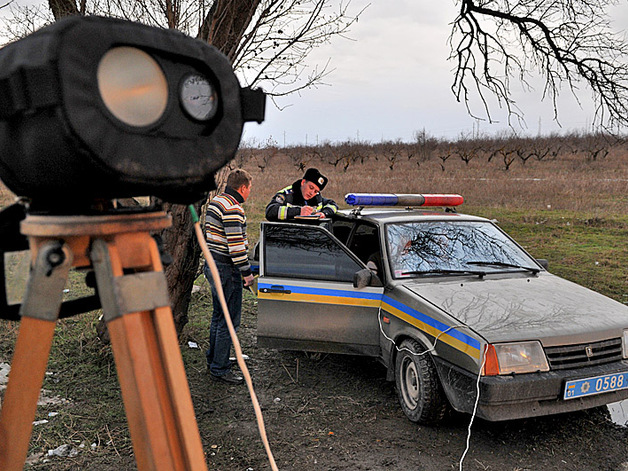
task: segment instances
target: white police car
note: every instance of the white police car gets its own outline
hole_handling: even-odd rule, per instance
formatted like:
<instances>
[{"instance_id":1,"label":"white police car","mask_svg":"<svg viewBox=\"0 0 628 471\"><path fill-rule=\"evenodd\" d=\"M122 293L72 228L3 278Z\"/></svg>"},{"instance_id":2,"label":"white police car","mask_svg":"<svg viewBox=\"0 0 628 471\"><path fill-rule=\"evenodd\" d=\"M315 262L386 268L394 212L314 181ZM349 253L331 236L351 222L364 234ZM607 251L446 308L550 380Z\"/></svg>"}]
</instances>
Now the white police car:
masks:
<instances>
[{"instance_id":1,"label":"white police car","mask_svg":"<svg viewBox=\"0 0 628 471\"><path fill-rule=\"evenodd\" d=\"M536 260L491 221L451 211L426 211L415 206L456 206L463 200L457 195L377 195L349 194L345 199L358 209L341 211L334 218L319 225L262 222L259 249L260 275L258 281L258 344L272 348L376 356L387 369L388 379L395 380L402 409L410 420L427 424L439 421L448 407L471 414L476 404L479 417L495 421L559 413L599 406L628 398L628 306L549 273L544 262ZM393 203L401 207L363 208L368 205L383 206Z\"/></svg>"}]
</instances>

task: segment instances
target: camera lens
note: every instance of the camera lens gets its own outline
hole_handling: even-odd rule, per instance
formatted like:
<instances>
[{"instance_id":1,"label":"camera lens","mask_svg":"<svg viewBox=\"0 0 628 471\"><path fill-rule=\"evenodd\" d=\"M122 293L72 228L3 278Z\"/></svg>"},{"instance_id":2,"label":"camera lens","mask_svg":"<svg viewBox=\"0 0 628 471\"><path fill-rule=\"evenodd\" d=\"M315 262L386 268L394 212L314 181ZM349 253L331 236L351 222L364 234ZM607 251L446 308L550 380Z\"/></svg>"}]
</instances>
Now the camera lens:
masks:
<instances>
[{"instance_id":1,"label":"camera lens","mask_svg":"<svg viewBox=\"0 0 628 471\"><path fill-rule=\"evenodd\" d=\"M147 53L139 49L131 47L116 47L111 49L102 57L97 70L98 87L105 106L118 119L129 126L142 127L153 124L159 120L165 111L168 99L168 87L165 75L156 61Z\"/></svg>"}]
</instances>

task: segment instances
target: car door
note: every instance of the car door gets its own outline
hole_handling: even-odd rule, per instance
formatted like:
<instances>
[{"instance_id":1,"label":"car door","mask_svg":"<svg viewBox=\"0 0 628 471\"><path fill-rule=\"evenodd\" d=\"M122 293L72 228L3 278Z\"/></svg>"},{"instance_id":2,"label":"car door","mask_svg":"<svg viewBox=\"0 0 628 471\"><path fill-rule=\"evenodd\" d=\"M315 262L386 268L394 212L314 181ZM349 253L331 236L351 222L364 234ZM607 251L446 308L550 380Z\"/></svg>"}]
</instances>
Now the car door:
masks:
<instances>
[{"instance_id":1,"label":"car door","mask_svg":"<svg viewBox=\"0 0 628 471\"><path fill-rule=\"evenodd\" d=\"M312 225L263 222L260 233L260 274L257 287L258 297L258 344L272 348L380 356L379 342L380 334L378 316L384 287L369 286L359 289L353 286L354 274L367 267L348 248L323 227Z\"/></svg>"}]
</instances>

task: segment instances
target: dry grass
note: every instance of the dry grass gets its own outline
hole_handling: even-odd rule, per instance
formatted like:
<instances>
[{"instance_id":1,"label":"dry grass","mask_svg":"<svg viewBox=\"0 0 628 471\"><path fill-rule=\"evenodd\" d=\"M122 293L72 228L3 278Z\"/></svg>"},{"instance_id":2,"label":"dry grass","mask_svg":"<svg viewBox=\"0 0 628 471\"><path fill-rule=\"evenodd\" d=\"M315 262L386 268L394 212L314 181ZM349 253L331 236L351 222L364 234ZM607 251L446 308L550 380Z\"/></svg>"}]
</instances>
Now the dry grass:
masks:
<instances>
[{"instance_id":1,"label":"dry grass","mask_svg":"<svg viewBox=\"0 0 628 471\"><path fill-rule=\"evenodd\" d=\"M601 160L590 160L579 154L564 154L553 160L528 160L525 164L516 162L506 171L501 163L493 159L490 163L486 157L473 159L468 164L453 156L445 162L445 171L441 167L441 161L436 157L420 163L416 160L400 159L391 171L388 162L381 158L369 157L365 163L353 163L346 171L321 160L310 159L307 166L315 166L330 177L330 182L323 194L344 206L344 194L352 192L428 193L459 193L465 197L465 210L483 208L501 208L513 210L562 210L580 212L600 217L625 213L628 206L628 151L618 148ZM255 163L266 150L261 149L242 165L254 174L254 189L248 206L255 212L262 209L277 190L301 177L303 173L288 156L278 153L262 173Z\"/></svg>"},{"instance_id":2,"label":"dry grass","mask_svg":"<svg viewBox=\"0 0 628 471\"><path fill-rule=\"evenodd\" d=\"M301 177L306 167L316 167L331 178L324 194L344 206L344 194L351 192L432 193L459 193L465 197L465 208L501 208L513 210L563 210L587 213L602 217L612 214L624 214L628 206L628 145L620 141L604 142L604 151L593 158L586 136L556 143L547 139L520 141L481 140L476 142L436 143L426 151L416 144L390 143L373 145L357 144L322 145L318 147L308 147L279 149L275 147L242 148L230 167L240 166L250 171L254 177L254 189L248 204L250 213L262 213L265 205L276 191ZM541 142L547 149L558 145L561 151L538 160L534 158L518 158L515 153L511 154L512 163L507 164L502 154L494 150L509 147L523 155L541 147ZM0 208L13 202L14 195L0 184ZM472 150L463 152L462 147L472 145Z\"/></svg>"},{"instance_id":3,"label":"dry grass","mask_svg":"<svg viewBox=\"0 0 628 471\"><path fill-rule=\"evenodd\" d=\"M242 148L230 167L240 166L250 171L254 178L254 188L247 205L252 239L256 240L258 223L263 219L265 206L277 190L300 178L305 168L315 166L331 179L323 195L334 200L342 207L346 207L343 195L354 192L423 193L457 193L464 196L466 202L460 211L483 215L499 214L503 211L511 212L566 211L585 219L622 217L628 208L628 146L622 142L607 144L601 157L592 158L583 138L560 143L562 151L539 160L513 157L513 162L507 165L501 154L491 156L496 148L510 145L512 149L532 149L543 141L480 141L474 144L473 157L465 162L456 146L470 145L468 141L451 144L443 151L443 143L436 144L427 152L415 149L417 145L397 143L384 145L346 144L333 147L328 144L319 147L278 149L274 147L254 148ZM0 208L10 204L16 197L0 183ZM393 159L391 151L395 147L397 151Z\"/></svg>"}]
</instances>

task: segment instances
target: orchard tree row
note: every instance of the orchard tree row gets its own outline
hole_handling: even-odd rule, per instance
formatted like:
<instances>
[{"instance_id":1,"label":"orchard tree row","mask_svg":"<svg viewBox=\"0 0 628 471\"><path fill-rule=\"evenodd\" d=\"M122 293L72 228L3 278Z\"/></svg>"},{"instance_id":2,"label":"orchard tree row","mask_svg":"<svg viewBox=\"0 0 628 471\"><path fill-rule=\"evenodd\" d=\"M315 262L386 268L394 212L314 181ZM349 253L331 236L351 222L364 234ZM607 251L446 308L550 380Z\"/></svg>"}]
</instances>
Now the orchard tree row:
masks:
<instances>
[{"instance_id":1,"label":"orchard tree row","mask_svg":"<svg viewBox=\"0 0 628 471\"><path fill-rule=\"evenodd\" d=\"M576 157L591 162L606 158L613 149L628 149L628 137L612 135L607 133L582 133L574 132L563 135L553 134L543 137L523 137L507 134L490 137L486 136L472 137L461 135L457 140L437 139L423 130L415 133L413 142L404 142L400 140L371 143L356 141L348 141L337 143L326 142L315 146L299 146L279 147L272 138L262 143L249 142L242 145L232 166L257 166L263 173L278 155L286 156L294 167L301 171L321 163L346 171L352 167L371 161L383 162L391 171L402 161L414 162L419 167L426 162L437 161L444 172L447 164L458 160L468 165L471 161L482 159L488 163L495 162L505 170L509 170L516 161L523 165L530 161L548 161L567 157L571 158Z\"/></svg>"}]
</instances>

